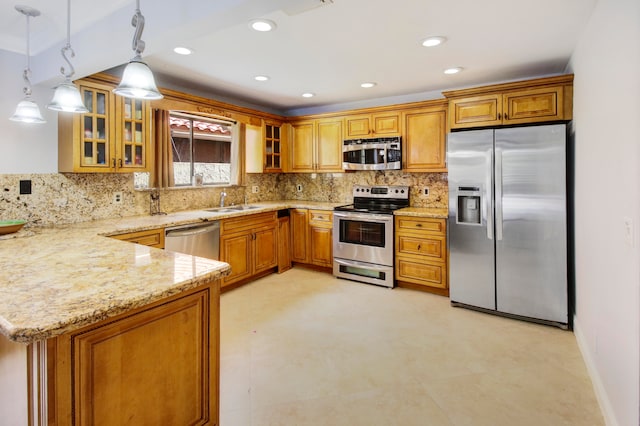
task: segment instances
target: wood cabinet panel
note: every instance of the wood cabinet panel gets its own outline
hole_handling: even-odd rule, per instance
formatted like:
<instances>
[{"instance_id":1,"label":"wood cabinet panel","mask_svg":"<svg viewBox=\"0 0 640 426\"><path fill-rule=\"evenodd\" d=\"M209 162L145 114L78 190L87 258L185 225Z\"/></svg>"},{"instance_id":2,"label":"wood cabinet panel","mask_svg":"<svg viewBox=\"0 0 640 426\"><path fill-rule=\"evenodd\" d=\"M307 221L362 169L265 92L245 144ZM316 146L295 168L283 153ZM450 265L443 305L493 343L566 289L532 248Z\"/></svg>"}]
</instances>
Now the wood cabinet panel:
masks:
<instances>
[{"instance_id":1,"label":"wood cabinet panel","mask_svg":"<svg viewBox=\"0 0 640 426\"><path fill-rule=\"evenodd\" d=\"M314 123L311 121L304 122L292 123L291 127L292 131L291 148L291 172L311 172L315 170L315 158L314 141L315 137L314 128Z\"/></svg>"},{"instance_id":2,"label":"wood cabinet panel","mask_svg":"<svg viewBox=\"0 0 640 426\"><path fill-rule=\"evenodd\" d=\"M163 227L158 229L148 230L130 233L115 235L111 236L112 238L144 245L164 249L164 236L165 236Z\"/></svg>"},{"instance_id":3,"label":"wood cabinet panel","mask_svg":"<svg viewBox=\"0 0 640 426\"><path fill-rule=\"evenodd\" d=\"M363 137L373 137L396 136L400 134L400 116L399 112L391 111L389 112L383 112L368 114L361 114L349 115L344 118L345 124L345 138L348 139Z\"/></svg>"},{"instance_id":4,"label":"wood cabinet panel","mask_svg":"<svg viewBox=\"0 0 640 426\"><path fill-rule=\"evenodd\" d=\"M51 379L48 383L50 424L67 425L166 424L218 425L219 317L218 306L219 292L217 283L130 312L52 339L48 343L47 362Z\"/></svg>"},{"instance_id":5,"label":"wood cabinet panel","mask_svg":"<svg viewBox=\"0 0 640 426\"><path fill-rule=\"evenodd\" d=\"M342 135L342 119L322 119L316 121L316 149L317 155L316 170L323 172L342 172L342 144L343 140Z\"/></svg>"},{"instance_id":6,"label":"wood cabinet panel","mask_svg":"<svg viewBox=\"0 0 640 426\"><path fill-rule=\"evenodd\" d=\"M333 262L332 255L332 231L330 228L322 227L317 227L311 226L309 230L310 252L310 259L311 263L320 266L331 267Z\"/></svg>"},{"instance_id":7,"label":"wood cabinet panel","mask_svg":"<svg viewBox=\"0 0 640 426\"><path fill-rule=\"evenodd\" d=\"M449 107L450 123L451 128L457 128L498 125L502 124L502 96L498 94L478 96L469 98L457 99L452 100Z\"/></svg>"},{"instance_id":8,"label":"wood cabinet panel","mask_svg":"<svg viewBox=\"0 0 640 426\"><path fill-rule=\"evenodd\" d=\"M512 124L538 122L563 119L563 87L561 87L526 90L513 93L507 93L503 95L504 124Z\"/></svg>"},{"instance_id":9,"label":"wood cabinet panel","mask_svg":"<svg viewBox=\"0 0 640 426\"><path fill-rule=\"evenodd\" d=\"M447 130L446 115L446 104L436 107L402 111L403 133L403 142L404 146L403 153L403 169L419 172L439 172L446 171L446 134Z\"/></svg>"},{"instance_id":10,"label":"wood cabinet panel","mask_svg":"<svg viewBox=\"0 0 640 426\"><path fill-rule=\"evenodd\" d=\"M400 215L395 215L396 234L395 238L396 268L395 274L399 286L408 283L416 288L444 295L448 295L448 280L447 276L448 262L446 232L446 219L416 217Z\"/></svg>"},{"instance_id":11,"label":"wood cabinet panel","mask_svg":"<svg viewBox=\"0 0 640 426\"><path fill-rule=\"evenodd\" d=\"M281 273L291 268L291 242L290 221L289 217L280 217L278 220L278 273Z\"/></svg>"},{"instance_id":12,"label":"wood cabinet panel","mask_svg":"<svg viewBox=\"0 0 640 426\"><path fill-rule=\"evenodd\" d=\"M308 226L307 211L306 209L291 209L290 212L291 236L292 250L292 260L298 262L307 263L307 230Z\"/></svg>"},{"instance_id":13,"label":"wood cabinet panel","mask_svg":"<svg viewBox=\"0 0 640 426\"><path fill-rule=\"evenodd\" d=\"M278 264L278 223L275 212L265 212L221 220L220 251L220 259L231 265L231 274L224 278L222 282L223 287L248 279L271 268L275 268Z\"/></svg>"}]
</instances>

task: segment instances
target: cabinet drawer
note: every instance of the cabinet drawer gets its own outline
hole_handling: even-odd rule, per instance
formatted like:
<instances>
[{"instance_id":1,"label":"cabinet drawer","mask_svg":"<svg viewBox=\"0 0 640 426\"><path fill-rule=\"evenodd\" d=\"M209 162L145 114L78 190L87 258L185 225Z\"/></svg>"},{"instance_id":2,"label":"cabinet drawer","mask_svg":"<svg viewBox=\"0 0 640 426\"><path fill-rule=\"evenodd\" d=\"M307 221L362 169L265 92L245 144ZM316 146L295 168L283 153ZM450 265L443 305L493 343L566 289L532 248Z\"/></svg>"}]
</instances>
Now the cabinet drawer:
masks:
<instances>
[{"instance_id":1,"label":"cabinet drawer","mask_svg":"<svg viewBox=\"0 0 640 426\"><path fill-rule=\"evenodd\" d=\"M332 227L332 212L324 210L309 210L309 224L313 226L320 227Z\"/></svg>"},{"instance_id":2,"label":"cabinet drawer","mask_svg":"<svg viewBox=\"0 0 640 426\"><path fill-rule=\"evenodd\" d=\"M446 219L438 219L424 218L405 216L396 216L396 231L400 233L404 231L418 231L430 233L435 233L445 235L446 233Z\"/></svg>"},{"instance_id":3,"label":"cabinet drawer","mask_svg":"<svg viewBox=\"0 0 640 426\"><path fill-rule=\"evenodd\" d=\"M164 248L164 229L160 228L161 229L156 229L124 234L110 236L113 238L121 240L158 248Z\"/></svg>"},{"instance_id":4,"label":"cabinet drawer","mask_svg":"<svg viewBox=\"0 0 640 426\"><path fill-rule=\"evenodd\" d=\"M403 257L397 257L396 262L396 279L402 281L443 289L447 288L447 275L446 264L442 263L431 263L421 261L417 262L412 259L408 259Z\"/></svg>"},{"instance_id":5,"label":"cabinet drawer","mask_svg":"<svg viewBox=\"0 0 640 426\"><path fill-rule=\"evenodd\" d=\"M225 234L248 230L253 230L259 227L266 226L276 226L277 222L276 213L274 210L273 212L269 212L253 214L246 216L231 218L221 220L221 234Z\"/></svg>"},{"instance_id":6,"label":"cabinet drawer","mask_svg":"<svg viewBox=\"0 0 640 426\"><path fill-rule=\"evenodd\" d=\"M428 238L421 238L417 236L409 235L398 235L396 242L396 249L399 254L404 254L420 256L424 256L433 260L437 260L444 261L446 252L446 238L442 236L431 236Z\"/></svg>"}]
</instances>

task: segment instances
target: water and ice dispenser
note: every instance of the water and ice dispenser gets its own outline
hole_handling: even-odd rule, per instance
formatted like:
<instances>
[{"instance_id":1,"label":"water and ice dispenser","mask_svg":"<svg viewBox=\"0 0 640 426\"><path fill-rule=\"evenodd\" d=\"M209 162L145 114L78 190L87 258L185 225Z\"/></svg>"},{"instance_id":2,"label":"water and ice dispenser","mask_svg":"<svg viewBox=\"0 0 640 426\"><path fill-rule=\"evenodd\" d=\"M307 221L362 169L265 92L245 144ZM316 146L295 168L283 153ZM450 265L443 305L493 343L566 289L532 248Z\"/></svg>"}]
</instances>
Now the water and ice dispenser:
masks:
<instances>
[{"instance_id":1,"label":"water and ice dispenser","mask_svg":"<svg viewBox=\"0 0 640 426\"><path fill-rule=\"evenodd\" d=\"M481 213L481 191L479 187L467 186L459 186L457 193L457 215L456 222L460 224L480 225L482 216Z\"/></svg>"}]
</instances>

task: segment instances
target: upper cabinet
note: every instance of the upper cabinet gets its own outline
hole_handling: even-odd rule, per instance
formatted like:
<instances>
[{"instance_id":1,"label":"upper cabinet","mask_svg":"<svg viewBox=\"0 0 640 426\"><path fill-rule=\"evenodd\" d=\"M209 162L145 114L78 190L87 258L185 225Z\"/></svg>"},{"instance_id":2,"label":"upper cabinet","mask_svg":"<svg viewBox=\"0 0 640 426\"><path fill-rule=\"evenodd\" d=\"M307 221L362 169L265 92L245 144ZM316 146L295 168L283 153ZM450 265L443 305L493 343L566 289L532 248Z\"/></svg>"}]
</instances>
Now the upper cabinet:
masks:
<instances>
[{"instance_id":1,"label":"upper cabinet","mask_svg":"<svg viewBox=\"0 0 640 426\"><path fill-rule=\"evenodd\" d=\"M127 172L148 171L151 163L150 151L151 131L151 110L148 102L120 97L112 93L114 86L89 80L80 80L78 84L81 95L89 112L84 114L58 113L58 167L60 172Z\"/></svg>"},{"instance_id":2,"label":"upper cabinet","mask_svg":"<svg viewBox=\"0 0 640 426\"><path fill-rule=\"evenodd\" d=\"M295 172L342 172L342 143L343 139L342 124L342 118L326 118L293 122L291 124L290 154L291 158L291 164L290 171Z\"/></svg>"},{"instance_id":3,"label":"upper cabinet","mask_svg":"<svg viewBox=\"0 0 640 426\"><path fill-rule=\"evenodd\" d=\"M447 101L433 101L430 106L402 110L401 114L402 120L403 148L403 169L415 172L446 172L446 139L447 123L446 119Z\"/></svg>"},{"instance_id":4,"label":"upper cabinet","mask_svg":"<svg viewBox=\"0 0 640 426\"><path fill-rule=\"evenodd\" d=\"M573 75L562 76L495 85L456 91L442 92L449 100L449 125L451 129L521 124L570 120L572 116L572 89Z\"/></svg>"},{"instance_id":5,"label":"upper cabinet","mask_svg":"<svg viewBox=\"0 0 640 426\"><path fill-rule=\"evenodd\" d=\"M263 139L264 141L264 172L282 172L283 168L282 166L283 162L283 137L282 128L280 123L266 122L263 127L264 133Z\"/></svg>"},{"instance_id":6,"label":"upper cabinet","mask_svg":"<svg viewBox=\"0 0 640 426\"><path fill-rule=\"evenodd\" d=\"M396 111L391 111L368 114L349 115L344 118L345 128L345 139L361 138L368 137L377 137L396 136L400 135L400 114Z\"/></svg>"}]
</instances>

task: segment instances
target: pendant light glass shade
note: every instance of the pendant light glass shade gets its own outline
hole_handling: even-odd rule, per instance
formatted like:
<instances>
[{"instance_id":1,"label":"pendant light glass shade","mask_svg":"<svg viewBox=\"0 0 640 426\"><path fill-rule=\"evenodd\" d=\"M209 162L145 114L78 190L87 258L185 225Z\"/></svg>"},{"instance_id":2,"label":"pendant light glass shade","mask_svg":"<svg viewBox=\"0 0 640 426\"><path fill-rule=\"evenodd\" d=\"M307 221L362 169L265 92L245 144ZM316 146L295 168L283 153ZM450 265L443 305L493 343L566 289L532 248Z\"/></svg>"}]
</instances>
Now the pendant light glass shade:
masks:
<instances>
[{"instance_id":1,"label":"pendant light glass shade","mask_svg":"<svg viewBox=\"0 0 640 426\"><path fill-rule=\"evenodd\" d=\"M159 91L156 85L154 77L149 67L143 62L139 56L135 56L127 65L124 70L122 79L119 85L112 91L116 94L125 97L152 100L162 99L163 95Z\"/></svg>"},{"instance_id":2,"label":"pendant light glass shade","mask_svg":"<svg viewBox=\"0 0 640 426\"><path fill-rule=\"evenodd\" d=\"M67 55L74 58L75 54L70 43L70 21L71 9L70 0L67 0L67 43L61 50L62 57L68 64L69 71L65 73L65 68L61 67L60 71L66 79L54 88L54 95L52 101L47 106L48 109L59 111L78 113L85 113L89 112L82 100L81 95L77 87L72 83L71 78L75 72L72 63Z\"/></svg>"},{"instance_id":3,"label":"pendant light glass shade","mask_svg":"<svg viewBox=\"0 0 640 426\"><path fill-rule=\"evenodd\" d=\"M56 86L53 98L50 104L46 107L51 110L78 113L85 113L89 111L85 106L82 100L81 95L77 87L69 80L65 80L65 81Z\"/></svg>"},{"instance_id":4,"label":"pendant light glass shade","mask_svg":"<svg viewBox=\"0 0 640 426\"><path fill-rule=\"evenodd\" d=\"M142 61L141 55L145 47L145 43L141 39L145 21L144 17L141 13L139 5L140 1L136 0L136 10L132 20L132 26L136 28L132 44L135 55L127 65L124 70L121 82L113 91L116 94L124 97L151 100L161 99L163 96L159 91L157 87L152 73L147 64Z\"/></svg>"},{"instance_id":5,"label":"pendant light glass shade","mask_svg":"<svg viewBox=\"0 0 640 426\"><path fill-rule=\"evenodd\" d=\"M27 37L26 50L27 62L26 67L23 72L23 78L25 85L23 89L25 97L17 106L14 114L10 118L11 121L30 123L47 123L42 116L38 106L31 98L32 91L30 79L31 74L30 65L30 43L29 18L40 16L40 11L27 6L18 5L14 8L26 17L26 31Z\"/></svg>"},{"instance_id":6,"label":"pendant light glass shade","mask_svg":"<svg viewBox=\"0 0 640 426\"><path fill-rule=\"evenodd\" d=\"M19 102L15 111L14 115L10 117L10 120L19 122L30 123L46 123L40 112L38 105L28 96L26 98Z\"/></svg>"}]
</instances>

